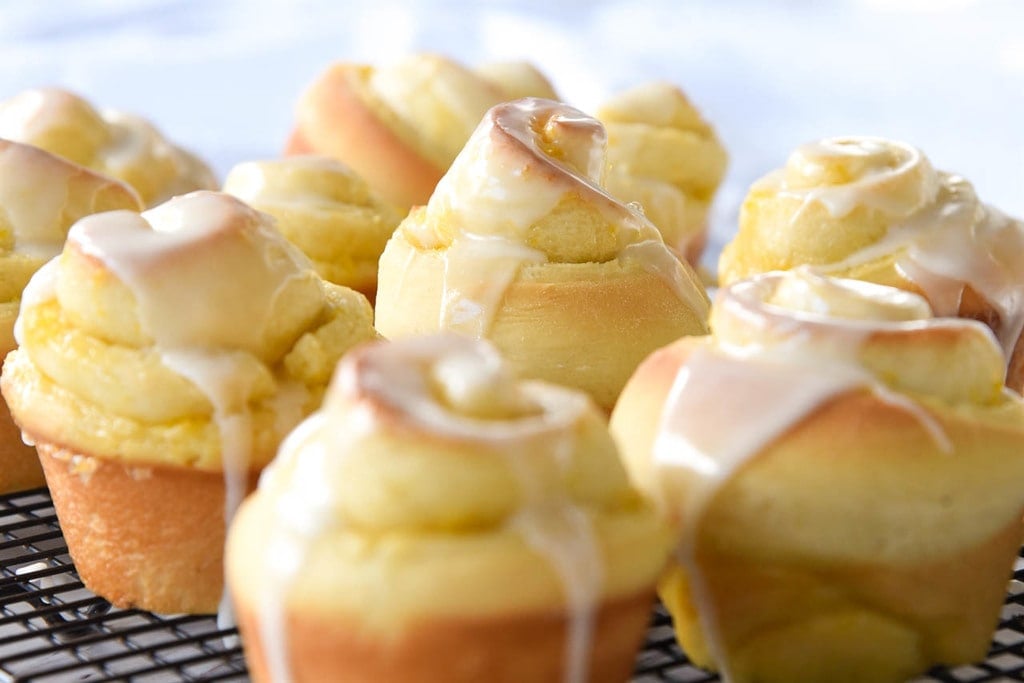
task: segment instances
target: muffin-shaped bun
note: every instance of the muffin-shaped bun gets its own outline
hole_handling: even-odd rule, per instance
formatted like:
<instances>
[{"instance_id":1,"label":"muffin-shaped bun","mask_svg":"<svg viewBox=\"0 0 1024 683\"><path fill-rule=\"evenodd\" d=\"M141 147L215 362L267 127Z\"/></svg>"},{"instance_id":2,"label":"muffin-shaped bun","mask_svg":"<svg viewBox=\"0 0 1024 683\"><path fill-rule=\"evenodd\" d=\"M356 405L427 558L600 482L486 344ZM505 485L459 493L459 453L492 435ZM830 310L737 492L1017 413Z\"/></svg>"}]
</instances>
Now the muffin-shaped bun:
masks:
<instances>
[{"instance_id":1,"label":"muffin-shaped bun","mask_svg":"<svg viewBox=\"0 0 1024 683\"><path fill-rule=\"evenodd\" d=\"M493 341L520 375L584 389L608 411L629 375L649 352L681 336L706 333L707 297L694 272L669 252L653 225L638 212L610 197L601 187L605 140L602 124L575 109L547 100L525 99L492 108L425 207L415 208L399 227L381 258L377 307L378 330L392 339L446 328Z\"/></svg>"},{"instance_id":2,"label":"muffin-shaped bun","mask_svg":"<svg viewBox=\"0 0 1024 683\"><path fill-rule=\"evenodd\" d=\"M451 60L434 54L417 54L380 67L347 63L332 64L306 91L298 104L296 127L285 149L288 154L316 153L331 156L350 166L386 201L404 209L425 203L487 109L511 97L503 88L542 88L550 91L550 85L521 66L483 76Z\"/></svg>"},{"instance_id":3,"label":"muffin-shaped bun","mask_svg":"<svg viewBox=\"0 0 1024 683\"><path fill-rule=\"evenodd\" d=\"M937 315L967 317L987 323L995 332L1008 358L1007 384L1019 391L1024 385L1024 346L1020 342L1024 319L1024 225L979 201L972 186L961 177L936 171L921 151L904 143L875 138L832 138L802 146L792 153L785 166L754 183L741 209L739 234L723 251L719 266L721 282L728 283L759 273L807 264L830 274L899 287L925 296Z\"/></svg>"},{"instance_id":4,"label":"muffin-shaped bun","mask_svg":"<svg viewBox=\"0 0 1024 683\"><path fill-rule=\"evenodd\" d=\"M277 228L312 260L318 273L328 281L360 291L372 300L375 296L379 256L402 217L397 209L380 201L369 189L366 183L345 165L328 157L312 156L297 156L280 160L246 162L237 165L229 172L223 190L240 198L258 210L268 213L277 219Z\"/></svg>"},{"instance_id":5,"label":"muffin-shaped bun","mask_svg":"<svg viewBox=\"0 0 1024 683\"><path fill-rule=\"evenodd\" d=\"M121 182L96 173L37 148L0 139L0 353L4 356L15 348L14 329L23 290L31 277L47 260L60 253L69 227L77 219L95 212L119 209L142 210L136 193ZM43 477L34 449L25 445L4 404L0 408L0 493L42 485Z\"/></svg>"},{"instance_id":6,"label":"muffin-shaped bun","mask_svg":"<svg viewBox=\"0 0 1024 683\"><path fill-rule=\"evenodd\" d=\"M728 155L712 128L701 116L678 87L661 81L632 88L615 96L597 110L597 117L607 128L609 171L606 184L610 193L625 202L639 202L646 215L659 229L667 245L692 264L699 261L707 240L709 207L726 171Z\"/></svg>"},{"instance_id":7,"label":"muffin-shaped bun","mask_svg":"<svg viewBox=\"0 0 1024 683\"><path fill-rule=\"evenodd\" d=\"M291 435L234 522L228 544L228 575L254 680L339 681L626 681L648 620L654 582L663 568L669 544L667 529L631 489L600 412L583 393L552 385L517 381L492 346L450 334L362 346L343 359L322 408Z\"/></svg>"},{"instance_id":8,"label":"muffin-shaped bun","mask_svg":"<svg viewBox=\"0 0 1024 683\"><path fill-rule=\"evenodd\" d=\"M37 146L74 162L123 181L136 190L146 206L152 206L177 195L200 189L215 189L218 183L212 172L200 159L171 143L147 121L134 115L109 110L99 111L83 98L66 91L51 88L25 91L0 103L0 137Z\"/></svg>"},{"instance_id":9,"label":"muffin-shaped bun","mask_svg":"<svg viewBox=\"0 0 1024 683\"><path fill-rule=\"evenodd\" d=\"M17 424L36 443L70 551L87 586L115 603L171 612L215 610L221 587L221 553L225 515L231 515L252 476L272 457L283 435L318 404L338 357L353 344L375 337L369 304L360 294L322 282L305 257L272 228L272 220L225 194L199 192L183 196L141 214L129 211L107 212L82 219L72 227L63 253L37 273L27 288L16 330L21 347L8 356L2 378L2 390Z\"/></svg>"},{"instance_id":10,"label":"muffin-shaped bun","mask_svg":"<svg viewBox=\"0 0 1024 683\"><path fill-rule=\"evenodd\" d=\"M1017 394L1002 389L1003 356L990 330L976 321L932 318L923 298L901 290L858 281L827 278L806 270L762 275L721 289L712 313L712 338L681 340L652 355L630 380L612 417L612 427L634 481L655 499L680 532L676 566L660 586L684 649L694 661L742 682L904 681L936 664L955 665L982 659L987 651L1022 537L1024 405Z\"/></svg>"}]
</instances>

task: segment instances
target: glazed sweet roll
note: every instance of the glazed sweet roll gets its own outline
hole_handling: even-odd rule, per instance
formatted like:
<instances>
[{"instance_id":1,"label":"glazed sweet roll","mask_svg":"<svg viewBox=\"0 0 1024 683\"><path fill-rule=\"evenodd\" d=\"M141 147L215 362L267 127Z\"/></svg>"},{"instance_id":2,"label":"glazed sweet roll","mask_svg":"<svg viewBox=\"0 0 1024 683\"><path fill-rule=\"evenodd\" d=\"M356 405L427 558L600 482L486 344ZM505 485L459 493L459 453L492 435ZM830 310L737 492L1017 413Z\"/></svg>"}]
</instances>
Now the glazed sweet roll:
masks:
<instances>
[{"instance_id":1,"label":"glazed sweet roll","mask_svg":"<svg viewBox=\"0 0 1024 683\"><path fill-rule=\"evenodd\" d=\"M627 681L649 617L655 582L666 562L671 543L668 528L630 486L601 414L584 393L544 383L519 381L491 345L453 334L366 345L350 353L339 366L322 408L294 431L237 516L228 540L227 569L251 673L256 681L401 681L616 682Z\"/></svg>"},{"instance_id":2,"label":"glazed sweet roll","mask_svg":"<svg viewBox=\"0 0 1024 683\"><path fill-rule=\"evenodd\" d=\"M494 105L512 97L503 88L541 88L545 91L528 93L537 96L550 91L550 85L520 68L500 68L483 76L450 59L434 54L417 54L380 66L346 63L332 64L303 94L297 106L295 128L287 144L286 154L324 154L341 160L364 178L383 199L405 210L426 201L487 110Z\"/></svg>"},{"instance_id":3,"label":"glazed sweet roll","mask_svg":"<svg viewBox=\"0 0 1024 683\"><path fill-rule=\"evenodd\" d=\"M667 83L657 82L634 87L617 95L597 109L597 118L606 126L608 137L608 191L625 202L639 202L647 216L659 229L667 245L692 264L699 262L707 241L709 208L727 168L727 153L714 131L679 88Z\"/></svg>"},{"instance_id":4,"label":"glazed sweet roll","mask_svg":"<svg viewBox=\"0 0 1024 683\"><path fill-rule=\"evenodd\" d=\"M115 604L165 612L215 612L222 589L222 552L225 524L260 469L272 458L283 436L319 403L337 359L352 345L375 337L369 304L360 294L321 281L305 257L272 228L271 219L225 194L200 192L185 195L146 212L116 211L89 216L72 226L62 256L48 263L28 284L16 328L20 347L8 356L0 384L17 425L35 442L70 553L86 586Z\"/></svg>"},{"instance_id":5,"label":"glazed sweet roll","mask_svg":"<svg viewBox=\"0 0 1024 683\"><path fill-rule=\"evenodd\" d=\"M218 188L217 180L206 164L196 156L172 143L149 122L137 116L112 110L98 110L85 99L75 94L54 88L28 90L0 103L0 137L37 146L97 171L124 181L138 192L146 206L153 206L174 196L196 190Z\"/></svg>"},{"instance_id":6,"label":"glazed sweet roll","mask_svg":"<svg viewBox=\"0 0 1024 683\"><path fill-rule=\"evenodd\" d=\"M14 329L24 288L33 274L48 260L60 253L68 230L73 222L92 213L118 209L141 210L140 200L133 190L115 179L98 174L37 148L0 139L0 353L4 356L15 348ZM35 451L24 443L4 403L0 408L0 493L43 485L44 480Z\"/></svg>"},{"instance_id":7,"label":"glazed sweet roll","mask_svg":"<svg viewBox=\"0 0 1024 683\"><path fill-rule=\"evenodd\" d=\"M694 272L668 250L654 226L639 212L615 200L602 189L605 137L601 123L572 108L552 101L527 98L491 109L426 206L414 209L391 238L381 259L377 305L377 327L386 337L402 337L446 328L493 341L521 375L581 388L609 411L631 372L649 352L683 335L706 333L707 297Z\"/></svg>"},{"instance_id":8,"label":"glazed sweet roll","mask_svg":"<svg viewBox=\"0 0 1024 683\"><path fill-rule=\"evenodd\" d=\"M723 251L719 266L721 281L727 283L766 271L810 265L825 273L900 287L925 296L937 315L967 317L987 323L996 333L1008 358L1007 384L1019 391L1024 385L1024 346L1020 342L1024 319L1024 224L979 201L972 184L957 175L936 171L922 151L904 143L875 138L830 138L797 148L784 166L754 183L741 209L739 234Z\"/></svg>"},{"instance_id":9,"label":"glazed sweet roll","mask_svg":"<svg viewBox=\"0 0 1024 683\"><path fill-rule=\"evenodd\" d=\"M1003 386L1003 354L989 328L973 320L935 318L921 296L888 286L821 276L806 268L757 276L721 289L712 311L712 337L681 340L653 354L630 380L610 421L634 482L654 499L679 532L675 565L659 587L685 652L698 664L719 670L734 683L902 682L936 664L955 665L982 659L989 646L1022 537L1024 502L1024 402Z\"/></svg>"},{"instance_id":10,"label":"glazed sweet roll","mask_svg":"<svg viewBox=\"0 0 1024 683\"><path fill-rule=\"evenodd\" d=\"M327 157L297 156L280 160L247 162L236 165L227 176L223 190L240 198L258 210L268 213L277 219L277 228L312 260L319 274L330 282L356 289L373 301L375 295L379 256L402 217L397 209L379 200L360 177L342 163Z\"/></svg>"}]
</instances>

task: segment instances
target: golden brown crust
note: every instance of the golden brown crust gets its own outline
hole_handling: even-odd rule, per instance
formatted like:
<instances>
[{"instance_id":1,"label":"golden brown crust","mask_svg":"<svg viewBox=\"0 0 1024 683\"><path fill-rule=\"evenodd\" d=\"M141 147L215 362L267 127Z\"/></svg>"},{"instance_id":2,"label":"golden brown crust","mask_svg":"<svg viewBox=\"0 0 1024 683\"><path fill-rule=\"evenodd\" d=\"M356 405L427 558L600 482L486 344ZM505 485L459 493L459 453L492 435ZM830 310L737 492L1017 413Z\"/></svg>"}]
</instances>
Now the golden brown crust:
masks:
<instances>
[{"instance_id":1,"label":"golden brown crust","mask_svg":"<svg viewBox=\"0 0 1024 683\"><path fill-rule=\"evenodd\" d=\"M720 620L729 624L724 632L739 664L733 680L784 683L800 680L902 682L937 663L950 666L978 661L985 656L1005 595L1005 580L1012 571L1012 560L1022 540L1022 525L1015 520L978 545L932 561L904 566L865 562L846 565L801 565L780 560L756 562L708 544L701 553ZM678 565L661 583L660 594L674 616L677 635L689 658L702 667L715 668L696 614L693 593ZM806 656L808 651L828 654L819 659ZM846 672L846 678L832 678L840 668Z\"/></svg>"},{"instance_id":2,"label":"golden brown crust","mask_svg":"<svg viewBox=\"0 0 1024 683\"><path fill-rule=\"evenodd\" d=\"M296 128L286 145L285 154L292 155L314 152L334 157L347 164L368 182L388 202L405 208L426 203L445 170L435 165L406 143L369 103L363 93L369 67L347 64L336 64L328 69L306 92L298 107Z\"/></svg>"},{"instance_id":3,"label":"golden brown crust","mask_svg":"<svg viewBox=\"0 0 1024 683\"><path fill-rule=\"evenodd\" d=\"M497 683L556 683L563 681L568 618L564 614L546 613L512 614L486 619L439 619L412 624L389 639L361 632L358 620L326 620L313 615L292 613L287 618L289 664L294 681L336 681L340 683L375 683L379 681L404 681L410 683L467 683L485 680ZM597 613L587 680L593 683L620 683L629 678L654 596L646 592L604 603ZM268 681L267 656L251 597L235 595L235 604L251 674L255 681Z\"/></svg>"},{"instance_id":4,"label":"golden brown crust","mask_svg":"<svg viewBox=\"0 0 1024 683\"><path fill-rule=\"evenodd\" d=\"M224 474L177 467L157 466L134 467L69 450L53 444L39 442L37 446L58 517L75 566L87 587L120 608L134 607L160 613L216 613L223 589L223 566L225 483ZM247 489L255 488L256 473L250 474Z\"/></svg>"}]
</instances>

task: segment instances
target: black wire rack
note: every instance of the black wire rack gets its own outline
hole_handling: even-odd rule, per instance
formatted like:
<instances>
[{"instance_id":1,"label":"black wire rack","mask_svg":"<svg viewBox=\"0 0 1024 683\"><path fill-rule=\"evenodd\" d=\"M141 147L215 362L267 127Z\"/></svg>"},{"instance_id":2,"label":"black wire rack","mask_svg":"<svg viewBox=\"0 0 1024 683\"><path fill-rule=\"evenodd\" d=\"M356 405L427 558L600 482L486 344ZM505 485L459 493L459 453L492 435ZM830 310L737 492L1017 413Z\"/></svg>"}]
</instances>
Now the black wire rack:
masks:
<instances>
[{"instance_id":1,"label":"black wire rack","mask_svg":"<svg viewBox=\"0 0 1024 683\"><path fill-rule=\"evenodd\" d=\"M79 580L69 556L47 490L41 489L0 497L0 680L25 682L92 681L247 681L248 677L237 631L222 627L210 616L160 616L138 610L119 610L87 590ZM992 648L985 662L953 669L936 669L913 682L966 683L1024 681L1024 561L1019 558ZM688 663L675 641L669 617L660 606L654 612L644 648L638 656L633 683L709 683L719 678Z\"/></svg>"}]
</instances>

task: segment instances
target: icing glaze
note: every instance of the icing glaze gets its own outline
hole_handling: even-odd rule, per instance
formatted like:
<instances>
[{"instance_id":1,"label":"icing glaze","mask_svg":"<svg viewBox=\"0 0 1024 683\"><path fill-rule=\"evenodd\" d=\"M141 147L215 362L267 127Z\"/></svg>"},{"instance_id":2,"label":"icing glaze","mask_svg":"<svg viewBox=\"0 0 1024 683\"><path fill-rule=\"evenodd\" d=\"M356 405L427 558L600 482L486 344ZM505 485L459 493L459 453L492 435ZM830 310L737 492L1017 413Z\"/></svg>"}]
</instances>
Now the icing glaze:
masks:
<instances>
[{"instance_id":1,"label":"icing glaze","mask_svg":"<svg viewBox=\"0 0 1024 683\"><path fill-rule=\"evenodd\" d=\"M141 214L125 211L88 216L74 225L67 239L85 253L102 260L134 294L141 326L160 348L234 348L260 354L268 333L275 300L290 280L305 277L311 268L307 259L273 230L268 219L235 199L219 193L197 192L170 201ZM204 297L196 297L194 288L182 286L182 282L202 282ZM236 266L231 277L220 277L227 265Z\"/></svg>"}]
</instances>

